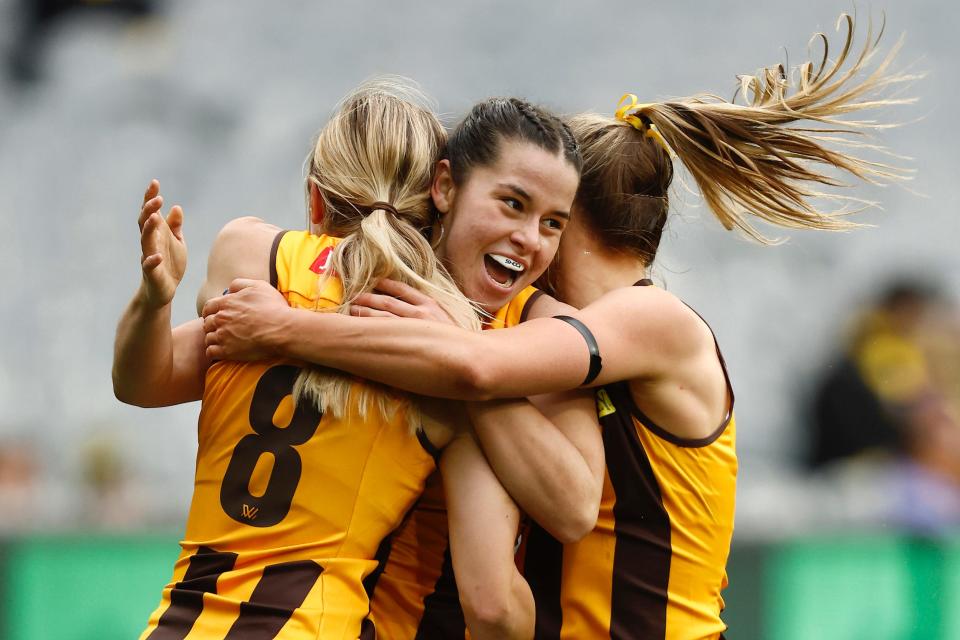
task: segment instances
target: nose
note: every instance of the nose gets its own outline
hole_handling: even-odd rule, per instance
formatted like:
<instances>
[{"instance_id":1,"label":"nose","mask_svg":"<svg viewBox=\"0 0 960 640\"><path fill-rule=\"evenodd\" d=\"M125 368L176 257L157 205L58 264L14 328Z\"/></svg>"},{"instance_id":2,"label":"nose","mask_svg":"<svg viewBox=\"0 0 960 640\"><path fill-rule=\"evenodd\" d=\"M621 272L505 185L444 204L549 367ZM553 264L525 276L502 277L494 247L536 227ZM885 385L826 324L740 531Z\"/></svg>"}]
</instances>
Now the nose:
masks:
<instances>
[{"instance_id":1,"label":"nose","mask_svg":"<svg viewBox=\"0 0 960 640\"><path fill-rule=\"evenodd\" d=\"M539 248L540 242L540 226L539 219L532 218L524 221L522 225L517 227L510 236L511 241L522 253L529 254L534 252Z\"/></svg>"}]
</instances>

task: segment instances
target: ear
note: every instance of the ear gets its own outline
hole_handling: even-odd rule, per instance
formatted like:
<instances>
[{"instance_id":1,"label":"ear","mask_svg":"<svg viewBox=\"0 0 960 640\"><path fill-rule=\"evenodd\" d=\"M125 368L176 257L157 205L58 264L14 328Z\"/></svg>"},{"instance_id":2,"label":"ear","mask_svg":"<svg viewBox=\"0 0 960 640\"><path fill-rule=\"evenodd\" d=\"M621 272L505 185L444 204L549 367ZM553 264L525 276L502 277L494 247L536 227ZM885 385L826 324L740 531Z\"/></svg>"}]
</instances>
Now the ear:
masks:
<instances>
[{"instance_id":1,"label":"ear","mask_svg":"<svg viewBox=\"0 0 960 640\"><path fill-rule=\"evenodd\" d=\"M311 223L318 226L322 225L325 212L325 203L317 185L312 180L309 184L309 197L310 217Z\"/></svg>"},{"instance_id":2,"label":"ear","mask_svg":"<svg viewBox=\"0 0 960 640\"><path fill-rule=\"evenodd\" d=\"M430 191L436 209L442 214L448 213L452 207L455 198L456 190L452 176L451 166L448 158L438 161Z\"/></svg>"}]
</instances>

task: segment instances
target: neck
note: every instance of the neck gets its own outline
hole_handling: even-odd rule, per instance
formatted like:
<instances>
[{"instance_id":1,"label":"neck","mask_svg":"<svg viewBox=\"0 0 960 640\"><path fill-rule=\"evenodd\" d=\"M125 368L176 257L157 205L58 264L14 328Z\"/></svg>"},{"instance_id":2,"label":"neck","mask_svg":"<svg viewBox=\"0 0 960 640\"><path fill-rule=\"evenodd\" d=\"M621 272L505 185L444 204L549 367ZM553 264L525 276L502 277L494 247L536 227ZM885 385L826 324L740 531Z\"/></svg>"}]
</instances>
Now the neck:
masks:
<instances>
[{"instance_id":1,"label":"neck","mask_svg":"<svg viewBox=\"0 0 960 640\"><path fill-rule=\"evenodd\" d=\"M576 277L567 278L570 282L568 286L563 286L563 301L577 308L583 308L613 290L634 285L638 281L646 277L647 265L637 258L628 254L604 251L591 246L582 256Z\"/></svg>"}]
</instances>

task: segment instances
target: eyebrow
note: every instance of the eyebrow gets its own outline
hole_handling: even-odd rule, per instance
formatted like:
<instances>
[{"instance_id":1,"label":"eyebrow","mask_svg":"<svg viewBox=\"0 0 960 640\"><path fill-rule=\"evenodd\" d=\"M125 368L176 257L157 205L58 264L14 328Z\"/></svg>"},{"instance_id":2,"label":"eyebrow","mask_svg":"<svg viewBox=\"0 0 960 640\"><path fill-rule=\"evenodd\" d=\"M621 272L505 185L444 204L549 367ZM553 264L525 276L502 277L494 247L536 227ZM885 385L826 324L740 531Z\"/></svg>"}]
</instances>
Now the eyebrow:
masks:
<instances>
[{"instance_id":1,"label":"eyebrow","mask_svg":"<svg viewBox=\"0 0 960 640\"><path fill-rule=\"evenodd\" d=\"M528 192L518 185L511 183L498 183L498 187L511 191L528 201L532 201L533 197ZM571 216L569 211L558 210L553 213L569 221Z\"/></svg>"},{"instance_id":2,"label":"eyebrow","mask_svg":"<svg viewBox=\"0 0 960 640\"><path fill-rule=\"evenodd\" d=\"M529 201L532 201L533 199L531 195L521 187L515 184L511 183L499 183L497 186L504 189L512 191L516 194Z\"/></svg>"}]
</instances>

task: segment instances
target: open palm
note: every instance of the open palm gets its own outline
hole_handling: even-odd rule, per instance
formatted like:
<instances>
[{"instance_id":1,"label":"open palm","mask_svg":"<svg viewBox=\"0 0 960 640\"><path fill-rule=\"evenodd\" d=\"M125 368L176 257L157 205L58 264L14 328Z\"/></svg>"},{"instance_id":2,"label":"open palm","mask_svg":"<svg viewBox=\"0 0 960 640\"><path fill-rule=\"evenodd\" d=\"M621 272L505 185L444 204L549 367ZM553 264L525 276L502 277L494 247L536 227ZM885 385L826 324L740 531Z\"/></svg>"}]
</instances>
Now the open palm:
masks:
<instances>
[{"instance_id":1,"label":"open palm","mask_svg":"<svg viewBox=\"0 0 960 640\"><path fill-rule=\"evenodd\" d=\"M159 181L152 180L145 193L143 203L138 221L141 233L141 262L143 277L143 291L147 302L152 306L160 307L170 303L185 272L187 261L187 249L182 235L183 211L179 205L173 206L165 218L161 213L163 198L159 194Z\"/></svg>"}]
</instances>

